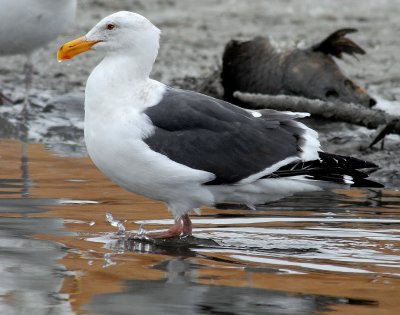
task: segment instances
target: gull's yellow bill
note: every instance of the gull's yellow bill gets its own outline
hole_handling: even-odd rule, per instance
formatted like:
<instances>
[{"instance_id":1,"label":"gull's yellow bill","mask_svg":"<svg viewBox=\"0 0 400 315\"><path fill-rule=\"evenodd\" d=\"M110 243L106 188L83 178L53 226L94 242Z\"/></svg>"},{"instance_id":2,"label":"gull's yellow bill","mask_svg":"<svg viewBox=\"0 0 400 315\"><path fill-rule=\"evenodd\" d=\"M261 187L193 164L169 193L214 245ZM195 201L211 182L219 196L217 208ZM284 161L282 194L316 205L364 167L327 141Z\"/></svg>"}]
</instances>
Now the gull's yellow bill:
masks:
<instances>
[{"instance_id":1,"label":"gull's yellow bill","mask_svg":"<svg viewBox=\"0 0 400 315\"><path fill-rule=\"evenodd\" d=\"M75 56L90 50L92 46L101 41L93 41L87 40L86 35L66 43L60 47L60 48L57 53L57 60L60 62L68 59L72 59Z\"/></svg>"}]
</instances>

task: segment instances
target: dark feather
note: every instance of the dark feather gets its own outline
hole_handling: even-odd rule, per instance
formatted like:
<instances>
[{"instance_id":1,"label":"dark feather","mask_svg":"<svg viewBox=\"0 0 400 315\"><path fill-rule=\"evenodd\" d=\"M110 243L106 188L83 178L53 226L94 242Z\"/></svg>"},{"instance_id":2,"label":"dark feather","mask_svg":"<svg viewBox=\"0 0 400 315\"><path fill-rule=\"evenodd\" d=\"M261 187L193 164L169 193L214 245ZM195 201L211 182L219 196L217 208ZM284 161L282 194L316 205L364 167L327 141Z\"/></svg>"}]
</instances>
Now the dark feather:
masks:
<instances>
[{"instance_id":1,"label":"dark feather","mask_svg":"<svg viewBox=\"0 0 400 315\"><path fill-rule=\"evenodd\" d=\"M360 169L377 169L378 167L374 163L351 157L319 152L319 160L310 161L298 163L294 163L286 165L267 177L287 177L303 175L310 179L334 182L342 184L346 183L344 175L351 176L354 183L352 186L357 187L370 187L381 188L383 185L367 179L368 174Z\"/></svg>"},{"instance_id":2,"label":"dark feather","mask_svg":"<svg viewBox=\"0 0 400 315\"><path fill-rule=\"evenodd\" d=\"M150 119L155 127L155 132L143 140L151 149L164 155L176 162L194 169L202 170L215 174L216 178L210 182L204 183L209 185L232 184L259 172L289 157L300 157L302 150L304 131L295 120L298 116L272 110L263 110L258 112L263 116L256 118L248 111L223 101L199 93L168 88L161 101L154 106L147 108L144 112ZM377 168L376 164L355 158L319 152L319 160L288 164L266 177L286 177L303 175L311 179L341 183L346 184L344 175L352 176L355 186L359 185L373 187L382 187L380 184L367 180L368 175L359 169Z\"/></svg>"},{"instance_id":3,"label":"dark feather","mask_svg":"<svg viewBox=\"0 0 400 315\"><path fill-rule=\"evenodd\" d=\"M345 37L347 34L357 32L358 29L348 28L338 30L330 35L325 39L321 42L311 47L313 51L317 51L334 56L338 58L342 58L342 54L348 54L353 56L356 54L366 54L365 50L361 48L361 47L351 40L349 38Z\"/></svg>"},{"instance_id":4,"label":"dark feather","mask_svg":"<svg viewBox=\"0 0 400 315\"><path fill-rule=\"evenodd\" d=\"M300 157L304 131L293 119L297 117L269 110L262 112L265 116L256 118L246 110L217 99L196 92L173 89L168 89L159 104L144 110L155 126L155 133L144 140L152 150L164 154L172 160L195 169L207 171L216 175L216 179L206 184L226 184L235 183L249 176L259 172L289 157Z\"/></svg>"}]
</instances>

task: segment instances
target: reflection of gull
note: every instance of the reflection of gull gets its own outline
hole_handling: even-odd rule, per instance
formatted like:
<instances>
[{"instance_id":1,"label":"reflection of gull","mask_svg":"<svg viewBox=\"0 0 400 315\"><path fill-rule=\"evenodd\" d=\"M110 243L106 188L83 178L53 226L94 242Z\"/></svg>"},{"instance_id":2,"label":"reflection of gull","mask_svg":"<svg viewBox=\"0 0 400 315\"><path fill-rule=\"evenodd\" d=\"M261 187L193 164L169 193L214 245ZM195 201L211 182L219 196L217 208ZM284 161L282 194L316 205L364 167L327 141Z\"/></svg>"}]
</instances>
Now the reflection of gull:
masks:
<instances>
[{"instance_id":1,"label":"reflection of gull","mask_svg":"<svg viewBox=\"0 0 400 315\"><path fill-rule=\"evenodd\" d=\"M23 181L21 194L23 197L27 197L30 193L29 189L32 185L32 181L30 180L29 171L29 164L27 156L27 152L26 143L24 142L22 143L21 152L21 177L22 181Z\"/></svg>"},{"instance_id":2,"label":"reflection of gull","mask_svg":"<svg viewBox=\"0 0 400 315\"><path fill-rule=\"evenodd\" d=\"M98 314L161 314L170 315L199 314L230 314L234 315L251 314L309 315L317 313L329 305L342 304L347 302L346 298L312 295L300 295L265 289L252 288L250 282L248 287L231 287L218 284L220 276L210 274L210 280L198 277L197 272L198 267L188 261L174 259L159 264L156 268L165 271L166 278L161 280L128 280L124 282L124 292L104 294L96 296L92 299L92 303L88 308ZM240 273L247 276L251 279L253 272ZM202 284L197 282L215 282L215 285ZM230 279L234 282L239 279Z\"/></svg>"},{"instance_id":3,"label":"reflection of gull","mask_svg":"<svg viewBox=\"0 0 400 315\"><path fill-rule=\"evenodd\" d=\"M199 93L170 88L159 82L148 78L158 52L160 30L143 16L130 12L118 12L103 19L85 36L65 44L60 49L58 55L59 60L69 59L91 49L105 52L106 56L90 75L85 91L85 139L88 152L96 166L115 182L128 190L165 202L175 217L177 223L167 232L150 235L157 238L188 235L192 233L191 222L187 212L205 205L226 202L234 202L252 205L278 199L296 192L317 191L327 187L349 184L377 185L364 179L367 175L356 170L376 165L355 159L319 152L317 133L296 120L309 115L302 113L278 112L269 110L249 111Z\"/></svg>"},{"instance_id":4,"label":"reflection of gull","mask_svg":"<svg viewBox=\"0 0 400 315\"><path fill-rule=\"evenodd\" d=\"M25 67L27 94L28 94L31 82L32 70L33 72L31 57L33 52L58 36L70 26L74 18L76 9L77 1L75 0L0 0L0 55L26 54L28 58ZM25 99L25 107L26 105L27 99Z\"/></svg>"},{"instance_id":5,"label":"reflection of gull","mask_svg":"<svg viewBox=\"0 0 400 315\"><path fill-rule=\"evenodd\" d=\"M57 261L65 256L66 252L62 245L57 243L43 240L34 239L33 235L43 234L56 234L63 230L63 220L59 219L0 217L0 272L1 276L0 287L0 313L9 315L20 314L42 315L49 314L72 314L69 301L65 294L59 293L63 284L64 267L57 264ZM25 210L16 212L22 216L26 214ZM32 210L32 205L28 206ZM24 209L19 206L19 210Z\"/></svg>"}]
</instances>

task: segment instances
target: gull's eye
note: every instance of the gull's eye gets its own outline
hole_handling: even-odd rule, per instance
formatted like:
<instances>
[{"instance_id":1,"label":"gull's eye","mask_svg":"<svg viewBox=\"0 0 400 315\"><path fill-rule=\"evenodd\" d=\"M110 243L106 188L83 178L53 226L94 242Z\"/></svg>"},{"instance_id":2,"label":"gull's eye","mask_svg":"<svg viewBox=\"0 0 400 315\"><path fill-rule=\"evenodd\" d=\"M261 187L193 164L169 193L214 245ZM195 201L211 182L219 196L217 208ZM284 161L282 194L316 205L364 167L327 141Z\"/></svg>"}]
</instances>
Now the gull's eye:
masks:
<instances>
[{"instance_id":1,"label":"gull's eye","mask_svg":"<svg viewBox=\"0 0 400 315\"><path fill-rule=\"evenodd\" d=\"M110 23L106 25L107 30L113 30L115 27L115 25L111 23Z\"/></svg>"}]
</instances>

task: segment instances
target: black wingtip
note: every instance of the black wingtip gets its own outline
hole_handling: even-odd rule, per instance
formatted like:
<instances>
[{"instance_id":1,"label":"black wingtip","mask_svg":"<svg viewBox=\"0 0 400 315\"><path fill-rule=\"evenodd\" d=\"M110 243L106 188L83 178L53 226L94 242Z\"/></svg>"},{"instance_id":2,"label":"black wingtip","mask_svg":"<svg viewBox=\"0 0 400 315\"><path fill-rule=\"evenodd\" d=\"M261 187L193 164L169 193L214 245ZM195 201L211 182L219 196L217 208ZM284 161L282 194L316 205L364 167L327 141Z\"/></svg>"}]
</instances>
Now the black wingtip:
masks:
<instances>
[{"instance_id":1,"label":"black wingtip","mask_svg":"<svg viewBox=\"0 0 400 315\"><path fill-rule=\"evenodd\" d=\"M363 55L366 54L365 50L363 49L353 41L346 37L347 34L358 32L358 30L354 28L344 28L336 31L331 34L321 42L311 47L313 51L317 51L334 56L338 58L342 58L342 54L347 54L354 56L355 54L359 54Z\"/></svg>"},{"instance_id":2,"label":"black wingtip","mask_svg":"<svg viewBox=\"0 0 400 315\"><path fill-rule=\"evenodd\" d=\"M333 166L341 165L343 168L356 170L359 169L377 169L380 167L379 166L372 162L348 156L344 156L335 154L328 153L320 151L319 154L320 159L326 163L326 165Z\"/></svg>"},{"instance_id":3,"label":"black wingtip","mask_svg":"<svg viewBox=\"0 0 400 315\"><path fill-rule=\"evenodd\" d=\"M340 168L343 173L348 175L352 177L353 184L351 184L351 187L378 188L384 188L384 185L375 181L368 179L368 175L379 169L379 166L372 162L352 157L333 154L323 152L319 152L320 159L322 160L326 167L332 168L336 166Z\"/></svg>"}]
</instances>

